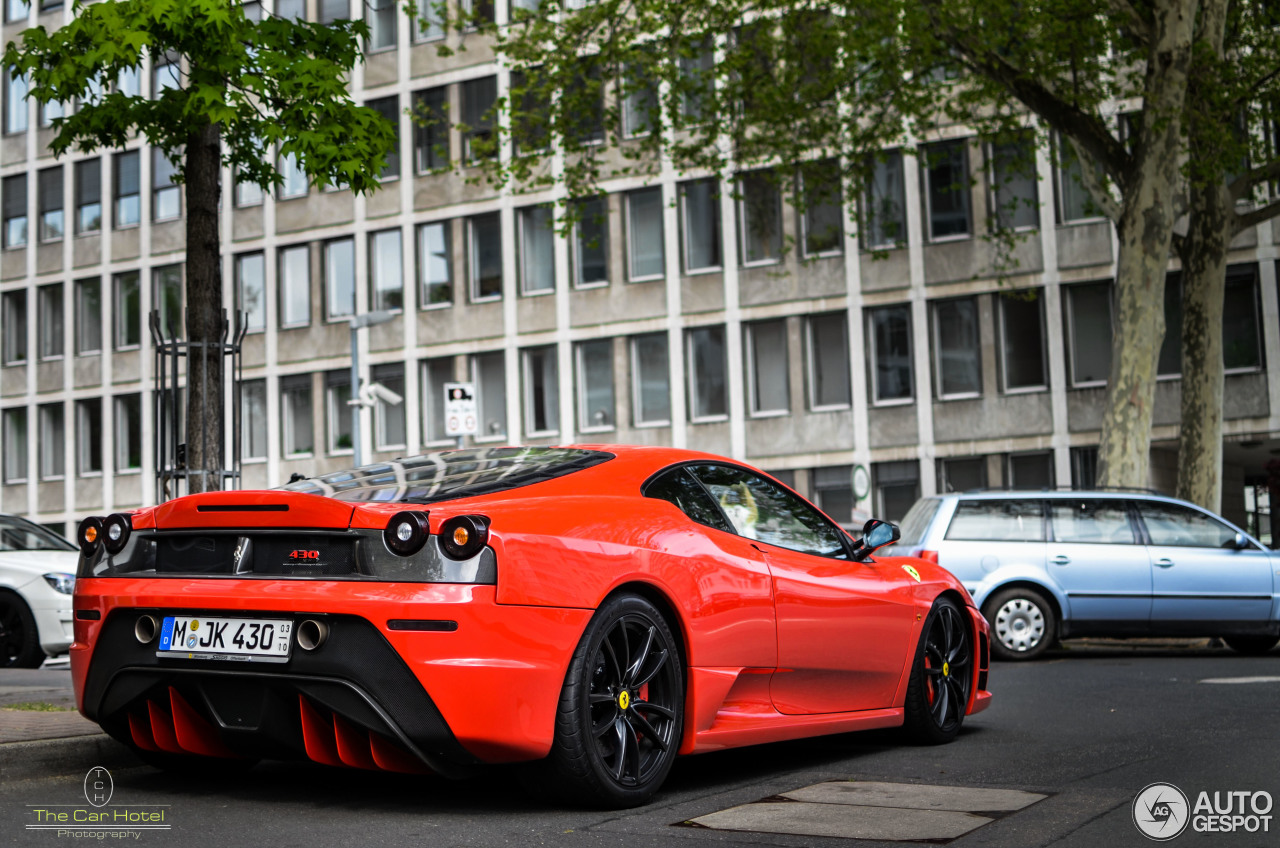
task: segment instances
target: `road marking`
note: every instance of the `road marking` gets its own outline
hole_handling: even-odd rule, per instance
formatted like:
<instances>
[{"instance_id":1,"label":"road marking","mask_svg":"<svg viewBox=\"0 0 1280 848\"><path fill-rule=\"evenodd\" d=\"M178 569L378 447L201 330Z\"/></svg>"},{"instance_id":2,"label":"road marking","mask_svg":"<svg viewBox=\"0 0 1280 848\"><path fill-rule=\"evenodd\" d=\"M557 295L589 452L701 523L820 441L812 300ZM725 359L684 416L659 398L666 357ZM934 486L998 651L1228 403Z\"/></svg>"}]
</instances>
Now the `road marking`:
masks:
<instances>
[{"instance_id":1,"label":"road marking","mask_svg":"<svg viewBox=\"0 0 1280 848\"><path fill-rule=\"evenodd\" d=\"M1199 683L1210 684L1243 684L1266 683L1276 683L1280 682L1280 676L1245 676L1241 677L1213 678L1200 680Z\"/></svg>"}]
</instances>

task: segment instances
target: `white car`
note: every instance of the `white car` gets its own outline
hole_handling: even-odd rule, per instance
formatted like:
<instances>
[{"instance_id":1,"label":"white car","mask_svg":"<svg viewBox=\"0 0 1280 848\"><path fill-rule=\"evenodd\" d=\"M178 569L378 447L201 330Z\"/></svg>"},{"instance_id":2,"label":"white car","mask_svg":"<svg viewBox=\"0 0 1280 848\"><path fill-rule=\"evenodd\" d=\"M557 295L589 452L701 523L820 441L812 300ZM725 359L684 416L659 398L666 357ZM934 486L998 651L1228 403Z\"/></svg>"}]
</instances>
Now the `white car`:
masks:
<instances>
[{"instance_id":1,"label":"white car","mask_svg":"<svg viewBox=\"0 0 1280 848\"><path fill-rule=\"evenodd\" d=\"M79 553L75 546L47 529L16 516L0 515L0 667L39 667L47 656L66 654L73 640L72 596Z\"/></svg>"}]
</instances>

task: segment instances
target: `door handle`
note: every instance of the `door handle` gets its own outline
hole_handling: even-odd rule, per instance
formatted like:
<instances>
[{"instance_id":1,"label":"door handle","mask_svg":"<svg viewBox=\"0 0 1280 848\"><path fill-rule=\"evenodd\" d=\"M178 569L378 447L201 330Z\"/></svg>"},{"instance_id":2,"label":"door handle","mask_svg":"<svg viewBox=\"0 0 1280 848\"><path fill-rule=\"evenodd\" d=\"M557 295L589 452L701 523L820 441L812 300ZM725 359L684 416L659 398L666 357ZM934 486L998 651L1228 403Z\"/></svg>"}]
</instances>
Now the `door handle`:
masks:
<instances>
[{"instance_id":1,"label":"door handle","mask_svg":"<svg viewBox=\"0 0 1280 848\"><path fill-rule=\"evenodd\" d=\"M1064 555L1058 555L1052 559L1052 562L1057 565L1065 565L1070 563L1070 558Z\"/></svg>"},{"instance_id":2,"label":"door handle","mask_svg":"<svg viewBox=\"0 0 1280 848\"><path fill-rule=\"evenodd\" d=\"M1174 563L1171 559L1167 558L1163 558L1156 560L1154 564L1158 567L1164 568L1168 568L1173 567Z\"/></svg>"}]
</instances>

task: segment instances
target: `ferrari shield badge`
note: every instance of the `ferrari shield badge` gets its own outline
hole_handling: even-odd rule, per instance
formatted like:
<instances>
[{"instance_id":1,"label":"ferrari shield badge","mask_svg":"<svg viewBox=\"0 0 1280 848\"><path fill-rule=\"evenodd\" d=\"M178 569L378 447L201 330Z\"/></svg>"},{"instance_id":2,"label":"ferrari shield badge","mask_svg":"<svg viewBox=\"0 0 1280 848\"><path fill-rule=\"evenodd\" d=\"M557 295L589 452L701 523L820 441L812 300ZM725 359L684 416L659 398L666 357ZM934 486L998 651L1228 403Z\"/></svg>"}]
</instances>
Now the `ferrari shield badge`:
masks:
<instances>
[{"instance_id":1,"label":"ferrari shield badge","mask_svg":"<svg viewBox=\"0 0 1280 848\"><path fill-rule=\"evenodd\" d=\"M912 566L903 564L902 569L908 574L917 582L921 582L921 578L917 570Z\"/></svg>"}]
</instances>

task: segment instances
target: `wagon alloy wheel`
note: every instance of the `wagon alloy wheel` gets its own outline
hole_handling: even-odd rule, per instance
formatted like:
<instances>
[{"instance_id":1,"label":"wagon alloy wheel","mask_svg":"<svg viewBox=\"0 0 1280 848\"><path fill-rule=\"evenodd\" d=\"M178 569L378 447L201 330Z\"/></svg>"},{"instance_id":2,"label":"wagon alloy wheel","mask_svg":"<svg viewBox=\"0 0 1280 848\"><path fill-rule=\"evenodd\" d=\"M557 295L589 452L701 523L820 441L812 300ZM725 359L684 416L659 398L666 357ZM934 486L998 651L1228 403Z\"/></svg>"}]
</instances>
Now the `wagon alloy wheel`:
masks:
<instances>
[{"instance_id":1,"label":"wagon alloy wheel","mask_svg":"<svg viewBox=\"0 0 1280 848\"><path fill-rule=\"evenodd\" d=\"M45 656L40 646L34 619L25 602L17 595L7 592L0 592L0 667L12 667L35 668L43 663Z\"/></svg>"},{"instance_id":2,"label":"wagon alloy wheel","mask_svg":"<svg viewBox=\"0 0 1280 848\"><path fill-rule=\"evenodd\" d=\"M971 624L966 614L951 600L941 597L935 604L925 622L910 680L905 705L905 725L909 733L919 741L932 744L950 741L958 733L966 712L973 683L974 652Z\"/></svg>"},{"instance_id":3,"label":"wagon alloy wheel","mask_svg":"<svg viewBox=\"0 0 1280 848\"><path fill-rule=\"evenodd\" d=\"M615 808L639 805L651 798L666 777L679 748L683 719L684 683L682 660L675 638L661 613L646 599L628 594L607 599L590 622L571 662L560 701L551 755L531 776L539 793L554 792L574 801Z\"/></svg>"}]
</instances>

